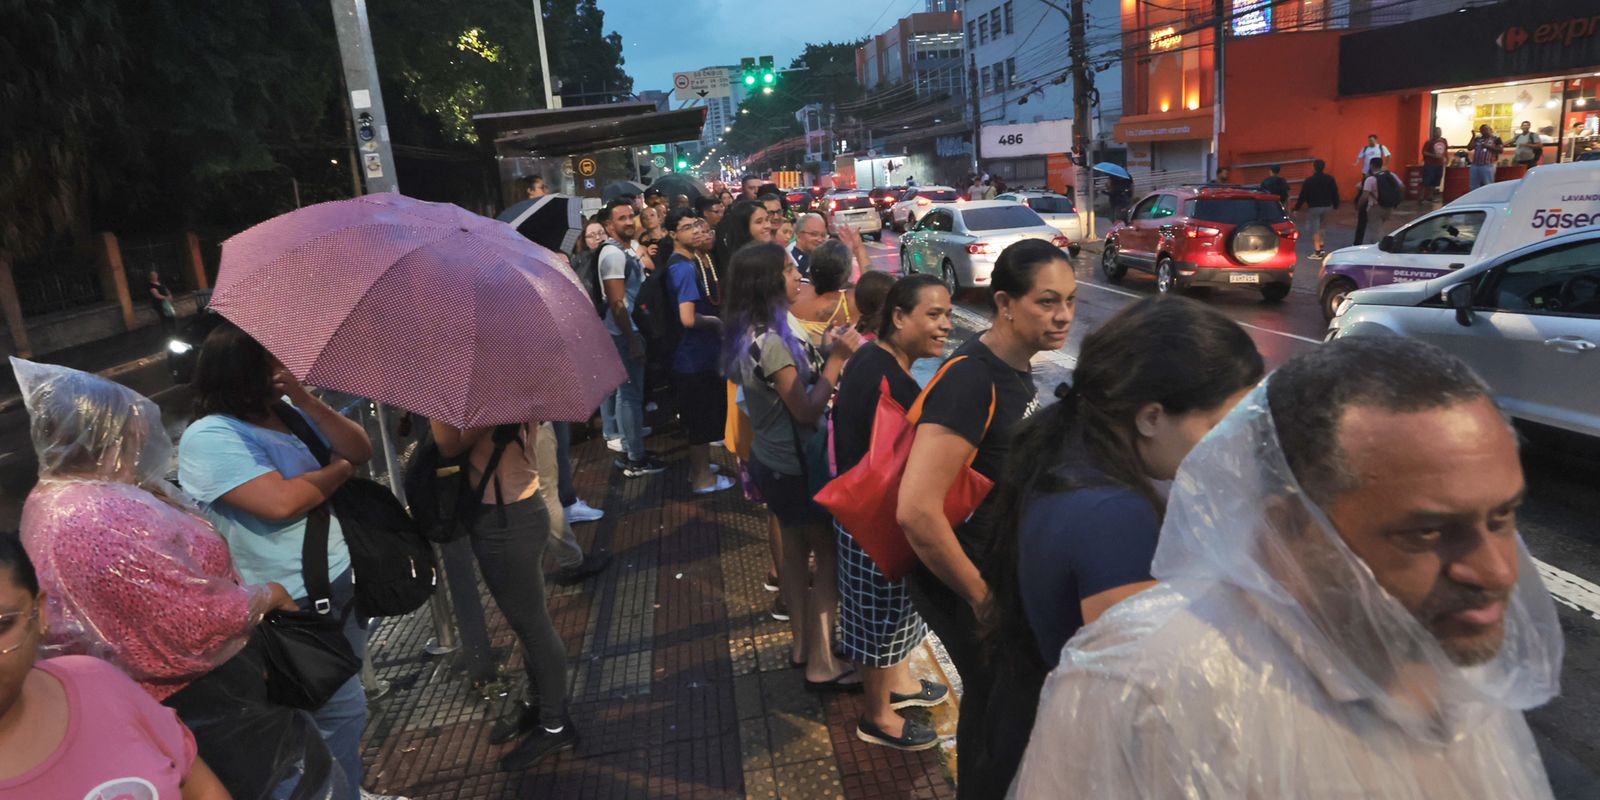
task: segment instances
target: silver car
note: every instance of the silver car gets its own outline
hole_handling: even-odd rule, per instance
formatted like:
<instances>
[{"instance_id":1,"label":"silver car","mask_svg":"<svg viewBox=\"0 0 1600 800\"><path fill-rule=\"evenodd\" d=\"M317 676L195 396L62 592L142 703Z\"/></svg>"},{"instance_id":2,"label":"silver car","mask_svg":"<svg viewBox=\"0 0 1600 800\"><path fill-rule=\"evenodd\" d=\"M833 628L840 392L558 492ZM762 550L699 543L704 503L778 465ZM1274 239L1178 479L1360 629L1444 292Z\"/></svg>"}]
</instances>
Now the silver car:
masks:
<instances>
[{"instance_id":1,"label":"silver car","mask_svg":"<svg viewBox=\"0 0 1600 800\"><path fill-rule=\"evenodd\" d=\"M932 208L955 203L959 200L960 194L956 189L946 186L910 186L896 204L889 209L890 224L896 232L904 231L914 225Z\"/></svg>"},{"instance_id":2,"label":"silver car","mask_svg":"<svg viewBox=\"0 0 1600 800\"><path fill-rule=\"evenodd\" d=\"M829 211L835 225L846 224L852 226L865 237L877 241L881 241L883 224L878 205L868 193L857 191L835 193L819 200Z\"/></svg>"},{"instance_id":3,"label":"silver car","mask_svg":"<svg viewBox=\"0 0 1600 800\"><path fill-rule=\"evenodd\" d=\"M1072 200L1065 196L1054 192L1031 190L1019 190L998 195L995 200L1018 202L1031 208L1071 242L1070 250L1073 255L1078 255L1083 239L1083 224Z\"/></svg>"},{"instance_id":4,"label":"silver car","mask_svg":"<svg viewBox=\"0 0 1600 800\"><path fill-rule=\"evenodd\" d=\"M1353 335L1400 334L1430 342L1461 358L1489 383L1502 407L1515 418L1563 431L1600 438L1600 229L1590 229L1552 237L1426 281L1391 284L1352 292L1337 310L1328 330L1327 339Z\"/></svg>"},{"instance_id":5,"label":"silver car","mask_svg":"<svg viewBox=\"0 0 1600 800\"><path fill-rule=\"evenodd\" d=\"M1066 250L1070 242L1029 207L1010 201L990 200L935 206L908 232L900 237L900 261L902 274L924 273L939 276L954 294L964 287L988 287L997 256L1010 244L1026 239L1044 240Z\"/></svg>"}]
</instances>

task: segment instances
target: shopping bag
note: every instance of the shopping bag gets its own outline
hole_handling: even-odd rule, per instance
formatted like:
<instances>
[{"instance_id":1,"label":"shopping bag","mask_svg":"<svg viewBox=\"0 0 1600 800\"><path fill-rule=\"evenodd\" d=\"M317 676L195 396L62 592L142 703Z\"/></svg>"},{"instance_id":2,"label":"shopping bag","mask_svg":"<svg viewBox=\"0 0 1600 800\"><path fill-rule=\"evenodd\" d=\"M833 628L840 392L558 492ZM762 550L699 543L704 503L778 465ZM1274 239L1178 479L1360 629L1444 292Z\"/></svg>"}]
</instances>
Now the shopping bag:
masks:
<instances>
[{"instance_id":1,"label":"shopping bag","mask_svg":"<svg viewBox=\"0 0 1600 800\"><path fill-rule=\"evenodd\" d=\"M868 452L858 464L827 484L815 497L816 502L828 510L890 580L900 580L918 561L897 520L897 505L901 483L921 412L921 397L909 412L893 399L887 379L883 379ZM993 482L970 467L977 453L975 449L945 496L944 512L953 527L960 524L971 516L993 488ZM965 356L948 360L923 391L922 398L942 378L949 366ZM994 416L996 394L991 386L991 400L985 433Z\"/></svg>"}]
</instances>

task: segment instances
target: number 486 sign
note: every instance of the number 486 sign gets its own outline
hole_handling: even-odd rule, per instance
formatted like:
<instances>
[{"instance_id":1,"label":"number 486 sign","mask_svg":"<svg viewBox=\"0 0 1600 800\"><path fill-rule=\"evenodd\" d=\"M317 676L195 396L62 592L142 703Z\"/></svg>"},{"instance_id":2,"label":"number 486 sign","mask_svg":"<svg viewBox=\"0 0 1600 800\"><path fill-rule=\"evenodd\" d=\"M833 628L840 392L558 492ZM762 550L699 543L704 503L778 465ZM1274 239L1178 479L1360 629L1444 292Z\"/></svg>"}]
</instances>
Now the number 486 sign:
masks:
<instances>
[{"instance_id":1,"label":"number 486 sign","mask_svg":"<svg viewBox=\"0 0 1600 800\"><path fill-rule=\"evenodd\" d=\"M1072 148L1072 123L1069 119L1044 122L985 126L981 129L982 158L999 158L1043 155L1069 152Z\"/></svg>"}]
</instances>

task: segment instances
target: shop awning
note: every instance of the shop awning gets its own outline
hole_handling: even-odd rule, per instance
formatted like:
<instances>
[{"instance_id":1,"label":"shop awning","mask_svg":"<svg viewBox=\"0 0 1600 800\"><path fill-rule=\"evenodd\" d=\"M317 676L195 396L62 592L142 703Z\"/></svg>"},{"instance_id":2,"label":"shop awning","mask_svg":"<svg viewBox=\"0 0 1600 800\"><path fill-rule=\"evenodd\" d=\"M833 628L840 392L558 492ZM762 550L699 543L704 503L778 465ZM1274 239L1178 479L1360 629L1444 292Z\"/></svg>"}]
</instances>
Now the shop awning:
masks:
<instances>
[{"instance_id":1,"label":"shop awning","mask_svg":"<svg viewBox=\"0 0 1600 800\"><path fill-rule=\"evenodd\" d=\"M632 102L558 109L545 109L475 115L473 121L482 141L493 142L497 154L508 157L559 157L614 148L695 140L699 139L706 112L704 106L660 113L652 102Z\"/></svg>"},{"instance_id":2,"label":"shop awning","mask_svg":"<svg viewBox=\"0 0 1600 800\"><path fill-rule=\"evenodd\" d=\"M1115 128L1115 140L1122 143L1157 141L1170 141L1210 139L1214 125L1214 112L1212 107L1203 107L1192 111L1123 116Z\"/></svg>"}]
</instances>

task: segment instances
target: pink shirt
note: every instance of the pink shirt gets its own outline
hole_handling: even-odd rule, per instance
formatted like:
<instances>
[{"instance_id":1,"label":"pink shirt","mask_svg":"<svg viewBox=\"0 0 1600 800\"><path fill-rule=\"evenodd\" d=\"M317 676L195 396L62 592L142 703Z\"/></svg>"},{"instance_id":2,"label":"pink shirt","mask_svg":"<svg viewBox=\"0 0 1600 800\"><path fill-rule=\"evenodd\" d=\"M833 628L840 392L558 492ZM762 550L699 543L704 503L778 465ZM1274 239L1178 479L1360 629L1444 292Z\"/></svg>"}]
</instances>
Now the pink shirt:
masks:
<instances>
[{"instance_id":1,"label":"pink shirt","mask_svg":"<svg viewBox=\"0 0 1600 800\"><path fill-rule=\"evenodd\" d=\"M64 687L68 705L68 729L58 749L40 765L13 779L0 781L0 800L180 800L180 785L190 772L197 754L194 738L172 710L162 706L112 665L87 656L65 656L38 662L37 667L55 677Z\"/></svg>"},{"instance_id":2,"label":"pink shirt","mask_svg":"<svg viewBox=\"0 0 1600 800\"><path fill-rule=\"evenodd\" d=\"M188 513L135 486L114 482L41 480L26 500L21 523L22 540L36 567L40 583L49 596L50 640L57 653L89 654L115 663L146 688L157 699L164 699L240 651L252 630L252 601L259 587L241 587L226 541L197 513Z\"/></svg>"}]
</instances>

